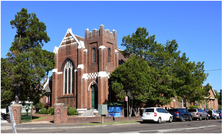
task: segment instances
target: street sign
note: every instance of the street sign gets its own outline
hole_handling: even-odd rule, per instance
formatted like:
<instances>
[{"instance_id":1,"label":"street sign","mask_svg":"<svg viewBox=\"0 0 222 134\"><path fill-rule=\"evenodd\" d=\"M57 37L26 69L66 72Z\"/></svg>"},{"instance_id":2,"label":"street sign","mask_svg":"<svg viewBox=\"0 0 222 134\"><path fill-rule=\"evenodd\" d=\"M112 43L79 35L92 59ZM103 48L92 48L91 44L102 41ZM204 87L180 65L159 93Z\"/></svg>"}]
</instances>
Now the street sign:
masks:
<instances>
[{"instance_id":1,"label":"street sign","mask_svg":"<svg viewBox=\"0 0 222 134\"><path fill-rule=\"evenodd\" d=\"M126 96L125 99L125 101L128 101L128 96Z\"/></svg>"}]
</instances>

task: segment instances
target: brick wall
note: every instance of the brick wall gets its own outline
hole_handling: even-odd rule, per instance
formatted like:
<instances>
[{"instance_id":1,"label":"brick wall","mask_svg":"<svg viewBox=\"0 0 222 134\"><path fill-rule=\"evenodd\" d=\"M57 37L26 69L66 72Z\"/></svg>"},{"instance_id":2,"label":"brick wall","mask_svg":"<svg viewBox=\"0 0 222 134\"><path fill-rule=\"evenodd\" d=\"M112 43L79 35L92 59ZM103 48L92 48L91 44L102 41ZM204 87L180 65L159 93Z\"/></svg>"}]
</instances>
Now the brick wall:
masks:
<instances>
[{"instance_id":1,"label":"brick wall","mask_svg":"<svg viewBox=\"0 0 222 134\"><path fill-rule=\"evenodd\" d=\"M98 122L102 122L102 117L100 116L96 117L68 117L67 122L68 123L83 123ZM113 117L109 116L111 117L104 117L104 122L112 122L113 121Z\"/></svg>"}]
</instances>

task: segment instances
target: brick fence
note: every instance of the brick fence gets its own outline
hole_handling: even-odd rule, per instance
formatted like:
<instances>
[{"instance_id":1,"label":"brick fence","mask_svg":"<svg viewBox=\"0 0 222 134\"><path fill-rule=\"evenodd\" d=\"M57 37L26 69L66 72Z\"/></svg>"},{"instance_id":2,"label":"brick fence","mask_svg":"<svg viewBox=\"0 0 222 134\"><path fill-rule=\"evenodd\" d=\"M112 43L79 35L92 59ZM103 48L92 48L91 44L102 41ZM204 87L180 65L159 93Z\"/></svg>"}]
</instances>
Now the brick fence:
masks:
<instances>
[{"instance_id":1,"label":"brick fence","mask_svg":"<svg viewBox=\"0 0 222 134\"><path fill-rule=\"evenodd\" d=\"M67 116L67 109L68 108L64 107L64 103L55 103L54 106L54 123L81 123L98 122L102 122L102 118L101 116L91 117L83 117L71 116ZM127 117L119 117L105 116L104 118L104 122L123 121L127 121ZM136 116L138 117L133 116L135 117L129 117L129 121L142 121L141 116Z\"/></svg>"},{"instance_id":2,"label":"brick fence","mask_svg":"<svg viewBox=\"0 0 222 134\"><path fill-rule=\"evenodd\" d=\"M97 122L102 122L102 120L101 116L97 116L99 117L68 117L67 122L68 123L82 123ZM104 122L112 122L113 121L113 117L109 116L111 117L107 116L109 117L104 117Z\"/></svg>"}]
</instances>

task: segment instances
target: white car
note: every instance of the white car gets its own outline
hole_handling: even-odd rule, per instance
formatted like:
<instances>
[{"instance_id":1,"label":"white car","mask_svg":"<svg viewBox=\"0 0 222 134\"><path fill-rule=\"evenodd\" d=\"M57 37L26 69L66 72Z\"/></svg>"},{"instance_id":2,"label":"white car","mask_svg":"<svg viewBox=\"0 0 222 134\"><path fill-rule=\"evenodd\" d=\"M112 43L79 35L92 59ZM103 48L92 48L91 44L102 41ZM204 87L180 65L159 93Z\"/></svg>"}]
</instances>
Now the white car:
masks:
<instances>
[{"instance_id":1,"label":"white car","mask_svg":"<svg viewBox=\"0 0 222 134\"><path fill-rule=\"evenodd\" d=\"M160 123L163 121L169 121L171 123L173 119L173 114L172 116L169 112L162 108L158 107L147 107L149 108L144 108L142 119L144 121L152 121Z\"/></svg>"}]
</instances>

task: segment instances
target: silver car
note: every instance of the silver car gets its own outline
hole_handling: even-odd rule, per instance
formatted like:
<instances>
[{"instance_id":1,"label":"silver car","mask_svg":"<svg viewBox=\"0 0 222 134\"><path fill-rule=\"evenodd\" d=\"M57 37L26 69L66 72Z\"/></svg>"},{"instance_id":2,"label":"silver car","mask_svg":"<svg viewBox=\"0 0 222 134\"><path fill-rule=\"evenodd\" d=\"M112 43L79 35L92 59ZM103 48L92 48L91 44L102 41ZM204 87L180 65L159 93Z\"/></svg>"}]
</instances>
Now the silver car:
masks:
<instances>
[{"instance_id":1,"label":"silver car","mask_svg":"<svg viewBox=\"0 0 222 134\"><path fill-rule=\"evenodd\" d=\"M189 111L187 112L190 112L192 116L193 119L199 119L200 122L202 119L208 120L209 118L209 117L208 113L201 109L192 108L187 110Z\"/></svg>"}]
</instances>

